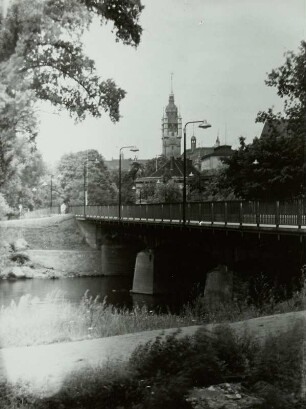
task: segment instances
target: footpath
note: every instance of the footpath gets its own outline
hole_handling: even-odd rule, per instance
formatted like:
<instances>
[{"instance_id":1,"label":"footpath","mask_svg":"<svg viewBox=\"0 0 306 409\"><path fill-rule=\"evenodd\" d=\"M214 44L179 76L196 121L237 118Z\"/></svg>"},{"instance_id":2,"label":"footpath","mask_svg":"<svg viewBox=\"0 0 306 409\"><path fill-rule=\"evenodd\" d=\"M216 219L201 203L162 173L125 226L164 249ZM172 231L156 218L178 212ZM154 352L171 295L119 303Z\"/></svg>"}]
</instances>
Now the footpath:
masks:
<instances>
[{"instance_id":1,"label":"footpath","mask_svg":"<svg viewBox=\"0 0 306 409\"><path fill-rule=\"evenodd\" d=\"M139 345L153 340L158 336L165 336L176 331L176 329L167 329L142 332L106 338L54 344L15 348L8 348L0 349L0 381L6 380L12 384L22 384L31 392L39 395L50 396L57 392L70 374L90 368L96 368L115 363L127 361L135 348ZM304 326L306 331L306 311L301 311L252 319L234 323L229 325L241 336L245 331L261 342L269 334L275 335L285 332L297 323ZM179 336L192 335L198 330L200 326L181 327ZM211 331L213 324L205 325L206 330Z\"/></svg>"}]
</instances>

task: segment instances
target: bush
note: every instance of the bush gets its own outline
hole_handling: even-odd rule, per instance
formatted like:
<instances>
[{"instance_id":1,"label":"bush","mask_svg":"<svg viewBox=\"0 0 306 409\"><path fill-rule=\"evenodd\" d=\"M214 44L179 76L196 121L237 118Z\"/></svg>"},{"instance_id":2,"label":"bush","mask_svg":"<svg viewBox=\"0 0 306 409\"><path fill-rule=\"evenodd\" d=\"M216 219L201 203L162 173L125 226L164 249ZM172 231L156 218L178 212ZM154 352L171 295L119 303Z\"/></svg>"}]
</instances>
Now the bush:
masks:
<instances>
[{"instance_id":1,"label":"bush","mask_svg":"<svg viewBox=\"0 0 306 409\"><path fill-rule=\"evenodd\" d=\"M27 254L20 252L16 253L14 253L10 255L10 260L17 263L19 265L23 265L30 260L29 256Z\"/></svg>"},{"instance_id":2,"label":"bush","mask_svg":"<svg viewBox=\"0 0 306 409\"><path fill-rule=\"evenodd\" d=\"M255 363L255 358L259 350L259 344L252 339L249 334L245 333L239 336L228 326L224 325L220 325L214 329L215 339L215 349L218 357L223 366L222 369L223 376L228 379L241 379L249 376Z\"/></svg>"},{"instance_id":3,"label":"bush","mask_svg":"<svg viewBox=\"0 0 306 409\"><path fill-rule=\"evenodd\" d=\"M299 320L291 330L276 336L269 336L256 356L251 376L251 382L254 383L258 381L265 381L289 393L293 393L297 394L300 392L302 375L303 349L302 345L305 335L305 329L304 320Z\"/></svg>"},{"instance_id":4,"label":"bush","mask_svg":"<svg viewBox=\"0 0 306 409\"><path fill-rule=\"evenodd\" d=\"M170 377L176 377L180 379L182 389L186 389L186 387L197 383L204 385L220 381L221 379L221 365L215 351L212 339L206 333L201 331L194 337L187 337L177 338L178 332L168 336L163 339L159 337L154 341L147 343L136 348L130 359L129 363L131 367L136 372L139 379L144 379L148 382L157 381L160 385L163 381L167 383Z\"/></svg>"}]
</instances>

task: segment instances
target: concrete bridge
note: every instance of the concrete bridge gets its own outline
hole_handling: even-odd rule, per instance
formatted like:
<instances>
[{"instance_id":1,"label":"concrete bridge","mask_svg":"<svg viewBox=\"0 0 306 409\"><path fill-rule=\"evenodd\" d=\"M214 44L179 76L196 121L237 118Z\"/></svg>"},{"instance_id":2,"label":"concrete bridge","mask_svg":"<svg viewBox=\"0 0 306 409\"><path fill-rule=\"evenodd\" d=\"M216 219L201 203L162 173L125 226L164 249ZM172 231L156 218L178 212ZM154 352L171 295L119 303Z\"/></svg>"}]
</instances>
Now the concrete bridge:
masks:
<instances>
[{"instance_id":1,"label":"concrete bridge","mask_svg":"<svg viewBox=\"0 0 306 409\"><path fill-rule=\"evenodd\" d=\"M101 250L101 272L106 275L123 274L134 275L132 291L137 293L152 294L172 291L179 285L184 288L189 284L203 278L207 272L220 264L225 265L230 269L244 273L252 271L266 271L270 274L278 276L278 280L285 282L292 278L297 279L301 266L305 263L306 201L278 202L254 202L230 201L228 202L214 202L188 203L186 211L186 224L182 218L182 204L158 204L122 205L119 219L118 206L71 206L69 211L75 215L88 244L92 247ZM226 286L227 278L221 271L218 279Z\"/></svg>"}]
</instances>

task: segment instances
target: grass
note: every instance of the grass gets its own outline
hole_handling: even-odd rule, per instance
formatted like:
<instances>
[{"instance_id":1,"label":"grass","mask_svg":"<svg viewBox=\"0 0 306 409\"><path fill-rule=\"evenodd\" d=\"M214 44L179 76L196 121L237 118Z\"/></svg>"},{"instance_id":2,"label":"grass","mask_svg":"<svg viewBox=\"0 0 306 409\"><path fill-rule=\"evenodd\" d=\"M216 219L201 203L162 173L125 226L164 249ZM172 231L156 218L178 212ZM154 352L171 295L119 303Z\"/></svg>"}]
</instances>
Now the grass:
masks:
<instances>
[{"instance_id":1,"label":"grass","mask_svg":"<svg viewBox=\"0 0 306 409\"><path fill-rule=\"evenodd\" d=\"M203 297L199 296L192 304L185 305L179 315L170 312L164 313L156 313L145 307L134 307L133 309L119 308L107 304L106 299L101 302L98 298L93 298L87 291L79 304L74 304L66 300L64 292L58 291L48 294L44 301L28 294L21 297L18 303L12 302L10 306L0 308L0 347L13 347L55 343L97 338L157 329L171 328L208 323L234 322L261 316L300 310L305 309L305 290L303 290L286 302L269 304L259 307L245 303L226 305L221 304L213 310L208 310L205 305Z\"/></svg>"},{"instance_id":2,"label":"grass","mask_svg":"<svg viewBox=\"0 0 306 409\"><path fill-rule=\"evenodd\" d=\"M29 295L22 296L17 304L13 302L8 306L0 309L0 343L1 347L24 346L98 338L156 329L173 328L195 324L196 322L193 316L179 316L171 313L157 314L144 307L135 307L131 310L124 308L118 308L107 304L105 300L101 302L86 292L79 305L74 304L66 300L63 292L57 291L49 294L42 302L37 298Z\"/></svg>"},{"instance_id":3,"label":"grass","mask_svg":"<svg viewBox=\"0 0 306 409\"><path fill-rule=\"evenodd\" d=\"M13 388L6 384L0 385L0 407L4 409L96 409L100 408L115 409L191 409L193 406L188 398L189 392L193 387L206 387L212 384L223 383L234 377L243 379L242 386L243 394L254 395L259 398L259 403L251 409L293 409L304 408L305 402L300 398L301 376L301 348L305 335L303 326L296 325L288 332L275 336L269 336L262 345L253 341L247 333L240 336L229 327L223 325L215 328L211 335L201 329L192 337L178 337L176 333L163 339L159 337L135 349L128 363L115 366L110 364L106 367L93 369L89 368L83 372L74 373L66 379L61 389L56 395L47 398L31 396L24 393L21 387Z\"/></svg>"}]
</instances>

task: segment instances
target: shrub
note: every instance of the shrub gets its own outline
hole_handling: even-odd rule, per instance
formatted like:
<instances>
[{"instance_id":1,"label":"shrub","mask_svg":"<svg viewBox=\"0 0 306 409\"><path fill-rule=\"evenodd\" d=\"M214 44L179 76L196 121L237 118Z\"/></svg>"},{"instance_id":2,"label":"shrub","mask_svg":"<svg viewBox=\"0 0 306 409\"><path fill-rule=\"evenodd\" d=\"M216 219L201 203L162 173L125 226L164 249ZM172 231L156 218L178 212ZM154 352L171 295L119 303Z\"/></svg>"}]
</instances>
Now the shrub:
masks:
<instances>
[{"instance_id":1,"label":"shrub","mask_svg":"<svg viewBox=\"0 0 306 409\"><path fill-rule=\"evenodd\" d=\"M26 254L21 252L17 252L10 255L10 260L17 263L19 265L23 265L30 260L29 256Z\"/></svg>"},{"instance_id":2,"label":"shrub","mask_svg":"<svg viewBox=\"0 0 306 409\"><path fill-rule=\"evenodd\" d=\"M251 382L254 383L258 381L265 381L289 393L294 393L298 394L300 392L302 375L303 349L303 342L305 335L305 329L304 320L299 320L291 330L276 336L270 335L265 341L263 346L256 355L253 370L251 376Z\"/></svg>"},{"instance_id":3,"label":"shrub","mask_svg":"<svg viewBox=\"0 0 306 409\"><path fill-rule=\"evenodd\" d=\"M222 368L223 376L228 379L239 378L244 378L249 376L255 362L255 357L259 350L259 344L253 340L251 336L246 331L241 335L238 336L236 332L226 325L219 325L213 330L215 337L214 344L217 355L223 366Z\"/></svg>"}]
</instances>

